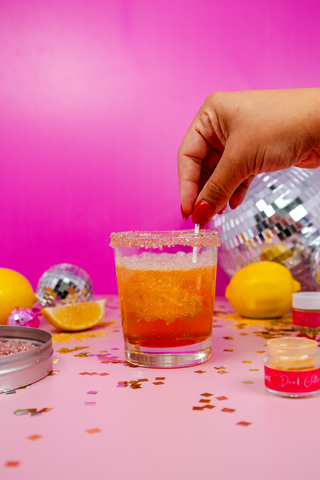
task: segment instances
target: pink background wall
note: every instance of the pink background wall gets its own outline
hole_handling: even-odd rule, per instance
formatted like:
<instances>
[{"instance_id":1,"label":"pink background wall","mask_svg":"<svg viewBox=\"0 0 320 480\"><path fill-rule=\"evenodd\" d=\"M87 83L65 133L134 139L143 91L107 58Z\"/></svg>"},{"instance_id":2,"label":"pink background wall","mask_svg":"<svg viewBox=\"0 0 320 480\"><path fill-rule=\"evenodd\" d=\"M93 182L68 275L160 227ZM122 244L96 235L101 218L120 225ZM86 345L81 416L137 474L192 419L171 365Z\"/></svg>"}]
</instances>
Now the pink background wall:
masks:
<instances>
[{"instance_id":1,"label":"pink background wall","mask_svg":"<svg viewBox=\"0 0 320 480\"><path fill-rule=\"evenodd\" d=\"M176 163L176 154L181 140L194 115L209 92L216 90L229 90L319 86L320 70L319 0L265 0L220 1L214 0L0 0L0 142L1 176L0 200L1 266L18 270L35 285L44 270L56 263L69 262L83 267L93 277L96 293L117 293L112 251L109 245L109 232L136 229L176 229L186 226L180 217ZM223 272L219 270L218 293L223 294L227 279Z\"/></svg>"}]
</instances>

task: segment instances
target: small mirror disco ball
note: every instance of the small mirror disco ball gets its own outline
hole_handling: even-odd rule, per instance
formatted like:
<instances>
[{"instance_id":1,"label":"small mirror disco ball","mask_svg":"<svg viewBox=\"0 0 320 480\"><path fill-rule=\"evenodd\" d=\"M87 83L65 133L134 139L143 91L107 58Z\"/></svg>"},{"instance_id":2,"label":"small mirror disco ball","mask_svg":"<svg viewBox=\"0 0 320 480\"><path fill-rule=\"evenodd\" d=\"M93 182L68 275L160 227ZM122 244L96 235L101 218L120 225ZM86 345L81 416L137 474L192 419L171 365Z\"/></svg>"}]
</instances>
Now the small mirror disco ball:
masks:
<instances>
[{"instance_id":1,"label":"small mirror disco ball","mask_svg":"<svg viewBox=\"0 0 320 480\"><path fill-rule=\"evenodd\" d=\"M70 303L83 302L92 300L93 294L93 284L91 279L87 273L81 268L72 264L62 263L54 266L47 270L41 277L38 283L36 295L40 304L44 307L51 307Z\"/></svg>"},{"instance_id":2,"label":"small mirror disco ball","mask_svg":"<svg viewBox=\"0 0 320 480\"><path fill-rule=\"evenodd\" d=\"M224 214L215 216L210 223L210 227L217 229L221 232L222 245L219 249L219 263L230 278L239 270L249 264L261 261L274 261L285 265L291 272L294 278L301 283L302 291L316 290L316 279L310 268L311 256L320 244L320 169L310 170L293 167L289 169L277 172L260 174L254 179L242 205L233 210L228 209Z\"/></svg>"}]
</instances>

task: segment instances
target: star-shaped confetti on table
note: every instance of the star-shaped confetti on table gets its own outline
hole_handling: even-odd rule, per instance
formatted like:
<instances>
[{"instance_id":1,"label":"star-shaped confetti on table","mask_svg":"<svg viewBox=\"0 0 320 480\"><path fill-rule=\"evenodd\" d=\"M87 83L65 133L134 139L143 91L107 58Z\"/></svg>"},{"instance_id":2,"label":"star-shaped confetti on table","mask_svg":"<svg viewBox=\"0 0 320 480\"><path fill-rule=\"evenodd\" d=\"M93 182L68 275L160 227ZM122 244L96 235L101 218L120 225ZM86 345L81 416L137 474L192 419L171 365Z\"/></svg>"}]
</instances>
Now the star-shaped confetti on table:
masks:
<instances>
[{"instance_id":1,"label":"star-shaped confetti on table","mask_svg":"<svg viewBox=\"0 0 320 480\"><path fill-rule=\"evenodd\" d=\"M35 434L33 435L32 435L28 437L27 438L27 439L32 440L34 441L39 439L43 437L42 436Z\"/></svg>"},{"instance_id":2,"label":"star-shaped confetti on table","mask_svg":"<svg viewBox=\"0 0 320 480\"><path fill-rule=\"evenodd\" d=\"M5 463L5 467L16 467L20 465L20 461L8 461Z\"/></svg>"}]
</instances>

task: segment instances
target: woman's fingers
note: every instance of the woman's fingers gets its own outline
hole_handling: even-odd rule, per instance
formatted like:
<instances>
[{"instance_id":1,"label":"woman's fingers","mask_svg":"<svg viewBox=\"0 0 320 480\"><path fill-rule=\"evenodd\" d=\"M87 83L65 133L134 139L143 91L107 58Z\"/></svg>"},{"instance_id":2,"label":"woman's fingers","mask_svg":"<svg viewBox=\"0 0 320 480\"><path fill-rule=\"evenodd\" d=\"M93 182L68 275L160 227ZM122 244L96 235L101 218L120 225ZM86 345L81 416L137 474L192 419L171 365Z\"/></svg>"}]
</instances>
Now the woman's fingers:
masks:
<instances>
[{"instance_id":1,"label":"woman's fingers","mask_svg":"<svg viewBox=\"0 0 320 480\"><path fill-rule=\"evenodd\" d=\"M198 113L188 130L183 140L178 153L179 190L182 210L186 216L190 215L193 210L194 204L199 194L201 184L205 184L208 178L210 167L214 168L217 163L224 148L216 133L213 124L217 124L213 109L208 110L208 102L205 102Z\"/></svg>"}]
</instances>

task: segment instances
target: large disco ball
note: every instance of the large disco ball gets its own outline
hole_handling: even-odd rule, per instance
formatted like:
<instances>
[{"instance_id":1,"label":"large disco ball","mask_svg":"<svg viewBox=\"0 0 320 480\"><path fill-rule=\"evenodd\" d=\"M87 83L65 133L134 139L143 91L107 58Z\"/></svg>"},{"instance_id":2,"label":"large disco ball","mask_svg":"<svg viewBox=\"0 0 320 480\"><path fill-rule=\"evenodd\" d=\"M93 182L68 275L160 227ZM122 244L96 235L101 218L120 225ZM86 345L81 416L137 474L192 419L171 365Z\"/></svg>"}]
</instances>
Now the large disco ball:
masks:
<instances>
[{"instance_id":1,"label":"large disco ball","mask_svg":"<svg viewBox=\"0 0 320 480\"><path fill-rule=\"evenodd\" d=\"M278 172L260 174L253 181L243 204L233 210L229 209L222 215L215 216L212 220L210 226L221 232L222 245L219 249L219 257L220 265L231 278L240 269L249 264L266 260L282 263L290 270L295 279L301 283L302 290L316 290L316 279L310 268L311 255L320 244L320 170L292 168Z\"/></svg>"},{"instance_id":2,"label":"large disco ball","mask_svg":"<svg viewBox=\"0 0 320 480\"><path fill-rule=\"evenodd\" d=\"M38 283L36 295L40 304L44 307L51 307L70 303L83 302L92 300L93 294L93 284L89 275L81 268L75 265L65 263L54 266L48 269L41 277Z\"/></svg>"}]
</instances>

